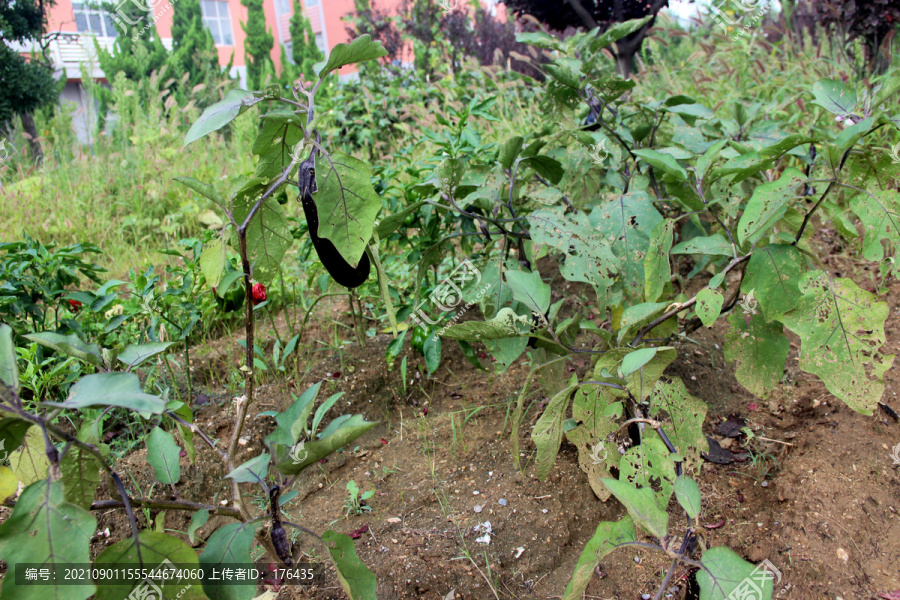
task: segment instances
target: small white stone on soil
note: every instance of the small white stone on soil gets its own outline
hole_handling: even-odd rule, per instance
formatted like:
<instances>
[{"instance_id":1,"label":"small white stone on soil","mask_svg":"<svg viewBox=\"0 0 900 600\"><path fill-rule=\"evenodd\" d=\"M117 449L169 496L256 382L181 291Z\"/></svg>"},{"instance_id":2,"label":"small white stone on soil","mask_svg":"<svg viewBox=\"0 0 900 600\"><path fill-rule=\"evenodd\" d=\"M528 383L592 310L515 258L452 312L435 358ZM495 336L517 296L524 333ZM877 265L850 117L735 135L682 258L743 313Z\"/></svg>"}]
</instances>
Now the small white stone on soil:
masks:
<instances>
[{"instance_id":1,"label":"small white stone on soil","mask_svg":"<svg viewBox=\"0 0 900 600\"><path fill-rule=\"evenodd\" d=\"M525 549L524 547L517 547L515 550L516 553L514 558L517 559L524 553Z\"/></svg>"},{"instance_id":2,"label":"small white stone on soil","mask_svg":"<svg viewBox=\"0 0 900 600\"><path fill-rule=\"evenodd\" d=\"M477 513L481 513L483 510L483 506L481 505L475 505L474 508L474 512Z\"/></svg>"},{"instance_id":3,"label":"small white stone on soil","mask_svg":"<svg viewBox=\"0 0 900 600\"><path fill-rule=\"evenodd\" d=\"M386 522L394 524L402 522L401 521L401 519L396 517L393 517L386 520L388 521Z\"/></svg>"},{"instance_id":4,"label":"small white stone on soil","mask_svg":"<svg viewBox=\"0 0 900 600\"><path fill-rule=\"evenodd\" d=\"M547 514L549 512L548 509L542 509L542 513Z\"/></svg>"},{"instance_id":5,"label":"small white stone on soil","mask_svg":"<svg viewBox=\"0 0 900 600\"><path fill-rule=\"evenodd\" d=\"M238 440L238 444L242 446L246 446L248 444L248 440L245 438L241 438Z\"/></svg>"},{"instance_id":6,"label":"small white stone on soil","mask_svg":"<svg viewBox=\"0 0 900 600\"><path fill-rule=\"evenodd\" d=\"M846 563L849 559L849 556L846 550L842 548L838 548L836 552L838 559Z\"/></svg>"}]
</instances>

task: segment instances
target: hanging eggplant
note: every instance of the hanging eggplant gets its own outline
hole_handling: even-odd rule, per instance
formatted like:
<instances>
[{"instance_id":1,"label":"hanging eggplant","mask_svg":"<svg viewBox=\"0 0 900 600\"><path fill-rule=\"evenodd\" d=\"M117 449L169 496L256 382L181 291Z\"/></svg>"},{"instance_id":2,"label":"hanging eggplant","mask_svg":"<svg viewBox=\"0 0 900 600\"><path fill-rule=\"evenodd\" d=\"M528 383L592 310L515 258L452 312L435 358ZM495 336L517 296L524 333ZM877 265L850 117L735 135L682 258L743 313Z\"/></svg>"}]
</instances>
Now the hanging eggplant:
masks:
<instances>
[{"instance_id":1,"label":"hanging eggplant","mask_svg":"<svg viewBox=\"0 0 900 600\"><path fill-rule=\"evenodd\" d=\"M301 200L308 225L309 233L318 256L328 272L337 283L351 289L362 285L368 278L370 271L370 261L367 254L363 254L358 264L355 268L348 263L330 240L319 237L317 233L319 224L317 208L312 196L317 190L315 176L315 149L309 158L299 165L298 174L298 184Z\"/></svg>"}]
</instances>

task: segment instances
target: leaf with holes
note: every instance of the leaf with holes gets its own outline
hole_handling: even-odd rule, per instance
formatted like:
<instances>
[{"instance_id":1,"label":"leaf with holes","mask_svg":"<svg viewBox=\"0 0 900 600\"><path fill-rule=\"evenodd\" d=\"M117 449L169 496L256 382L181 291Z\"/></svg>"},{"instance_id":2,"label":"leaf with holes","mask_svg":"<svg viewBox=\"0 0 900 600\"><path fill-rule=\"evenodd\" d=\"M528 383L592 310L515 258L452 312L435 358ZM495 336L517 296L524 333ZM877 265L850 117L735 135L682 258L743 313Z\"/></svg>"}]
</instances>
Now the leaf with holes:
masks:
<instances>
[{"instance_id":1,"label":"leaf with holes","mask_svg":"<svg viewBox=\"0 0 900 600\"><path fill-rule=\"evenodd\" d=\"M29 563L62 570L62 566L73 563L86 564L90 562L90 540L96 529L97 521L89 512L65 500L63 483L59 481L52 482L45 479L31 484L23 490L10 516L0 526L0 555L8 565ZM3 579L1 591L3 598L14 598L26 600L82 600L91 596L97 590L93 584L72 585L50 582L46 585L17 585L15 577L8 576Z\"/></svg>"},{"instance_id":2,"label":"leaf with holes","mask_svg":"<svg viewBox=\"0 0 900 600\"><path fill-rule=\"evenodd\" d=\"M707 404L691 396L679 378L672 378L672 382L657 381L650 399L650 413L652 417L663 422L663 428L677 452L683 456L687 466L700 463L700 452L708 452L708 444L702 430L707 411ZM663 419L664 415L668 415L668 419Z\"/></svg>"},{"instance_id":3,"label":"leaf with holes","mask_svg":"<svg viewBox=\"0 0 900 600\"><path fill-rule=\"evenodd\" d=\"M796 307L801 295L798 286L801 276L806 272L806 260L801 251L794 246L781 244L770 244L754 251L748 263L741 291L745 294L753 293L766 320L770 322Z\"/></svg>"},{"instance_id":4,"label":"leaf with holes","mask_svg":"<svg viewBox=\"0 0 900 600\"><path fill-rule=\"evenodd\" d=\"M747 314L735 310L728 318L729 328L726 334L724 355L728 362L737 362L736 377L739 383L757 397L764 398L772 391L782 378L790 346L781 322L777 321L766 323L761 313Z\"/></svg>"},{"instance_id":5,"label":"leaf with holes","mask_svg":"<svg viewBox=\"0 0 900 600\"><path fill-rule=\"evenodd\" d=\"M358 264L374 231L375 219L382 206L381 202L372 185L369 165L344 153L336 152L327 157L316 155L316 179L318 190L313 196L319 215L318 236L331 241L348 264L355 268Z\"/></svg>"},{"instance_id":6,"label":"leaf with holes","mask_svg":"<svg viewBox=\"0 0 900 600\"><path fill-rule=\"evenodd\" d=\"M854 213L858 215L865 228L865 234L863 246L863 256L869 260L880 262L884 259L884 242L893 250L900 246L900 193L892 189L887 189L858 194L851 199L850 205ZM896 277L900 271L900 267L894 262L892 270Z\"/></svg>"},{"instance_id":7,"label":"leaf with holes","mask_svg":"<svg viewBox=\"0 0 900 600\"><path fill-rule=\"evenodd\" d=\"M757 241L765 234L769 233L774 225L783 217L791 200L798 196L800 187L808 178L796 168L788 167L777 181L762 184L755 188L738 223L736 233L742 245L747 246Z\"/></svg>"},{"instance_id":8,"label":"leaf with holes","mask_svg":"<svg viewBox=\"0 0 900 600\"><path fill-rule=\"evenodd\" d=\"M601 235L594 233L593 237L597 238L610 247L617 258L618 272L611 295L612 298L623 298L627 300L638 300L643 296L644 280L644 263L650 244L650 234L663 219L648 195L642 191L635 191L609 200L594 208L589 216L590 223Z\"/></svg>"},{"instance_id":9,"label":"leaf with holes","mask_svg":"<svg viewBox=\"0 0 900 600\"><path fill-rule=\"evenodd\" d=\"M622 394L613 388L596 385L583 385L576 391L572 406L572 417L579 425L566 433L566 438L578 448L578 466L587 474L589 483L596 496L604 502L611 496L609 490L603 485L602 480L611 476L608 468L617 467L620 456L615 441L607 438L618 431L618 423L616 419L606 414L607 408L617 400L616 392Z\"/></svg>"},{"instance_id":10,"label":"leaf with holes","mask_svg":"<svg viewBox=\"0 0 900 600\"><path fill-rule=\"evenodd\" d=\"M642 435L641 443L628 449L619 462L619 480L627 482L637 487L651 489L654 493L658 507L666 507L672 494L676 476L675 465L666 446L657 433L646 427Z\"/></svg>"},{"instance_id":11,"label":"leaf with holes","mask_svg":"<svg viewBox=\"0 0 900 600\"><path fill-rule=\"evenodd\" d=\"M537 477L542 481L548 476L561 444L563 433L563 423L569 404L569 400L573 392L577 387L577 376L573 375L568 386L553 396L545 408L541 416L532 430L531 437L537 449L536 468Z\"/></svg>"},{"instance_id":12,"label":"leaf with holes","mask_svg":"<svg viewBox=\"0 0 900 600\"><path fill-rule=\"evenodd\" d=\"M674 224L674 220L665 220L656 225L651 234L650 243L644 263L644 299L649 302L657 302L671 278L671 270L669 254L672 248Z\"/></svg>"},{"instance_id":13,"label":"leaf with holes","mask_svg":"<svg viewBox=\"0 0 900 600\"><path fill-rule=\"evenodd\" d=\"M704 288L697 293L697 299L695 311L703 325L709 327L719 318L724 301L724 297L720 292L708 288Z\"/></svg>"},{"instance_id":14,"label":"leaf with holes","mask_svg":"<svg viewBox=\"0 0 900 600\"><path fill-rule=\"evenodd\" d=\"M270 180L277 178L290 163L293 149L303 139L303 121L300 115L286 109L277 109L260 116L261 127L250 151L259 157L254 176Z\"/></svg>"},{"instance_id":15,"label":"leaf with holes","mask_svg":"<svg viewBox=\"0 0 900 600\"><path fill-rule=\"evenodd\" d=\"M532 212L527 218L530 226L530 231L535 245L545 245L566 255L564 264L559 271L567 281L589 283L597 289L599 302L608 304L617 302L606 297L619 272L618 259L604 240L599 239L586 215L580 212L564 215L560 209L543 209Z\"/></svg>"},{"instance_id":16,"label":"leaf with holes","mask_svg":"<svg viewBox=\"0 0 900 600\"><path fill-rule=\"evenodd\" d=\"M860 413L870 415L884 392L884 374L893 362L894 356L882 354L881 349L885 344L884 325L889 313L887 304L879 301L875 295L861 289L850 279L843 278L832 280L824 271L810 271L801 278L799 288L802 295L797 307L783 316L784 324L801 338L800 368L819 377L830 392Z\"/></svg>"}]
</instances>

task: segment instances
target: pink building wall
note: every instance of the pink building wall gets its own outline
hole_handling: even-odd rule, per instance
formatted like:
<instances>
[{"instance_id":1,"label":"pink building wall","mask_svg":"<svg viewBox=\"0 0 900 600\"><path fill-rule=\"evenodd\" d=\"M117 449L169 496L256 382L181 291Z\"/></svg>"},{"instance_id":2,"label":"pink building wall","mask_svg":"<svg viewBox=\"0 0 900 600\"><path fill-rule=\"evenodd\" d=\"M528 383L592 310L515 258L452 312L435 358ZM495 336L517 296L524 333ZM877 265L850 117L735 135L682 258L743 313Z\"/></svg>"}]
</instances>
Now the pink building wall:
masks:
<instances>
[{"instance_id":1,"label":"pink building wall","mask_svg":"<svg viewBox=\"0 0 900 600\"><path fill-rule=\"evenodd\" d=\"M339 43L348 42L347 23L343 18L355 11L353 0L301 0L306 15L310 19L314 34L322 34L325 47L329 50ZM290 41L288 26L293 2L289 0L264 0L263 6L267 25L275 40L271 56L279 72L281 68L281 44ZM247 21L247 8L238 0L223 0L228 3L234 45L217 45L221 65L227 65L233 54L233 66L243 69L246 65L244 46L245 34L241 25ZM79 33L75 18L72 0L57 0L48 12L48 32ZM120 0L124 2L148 3L154 5L155 25L166 46L170 45L173 8L169 0ZM380 9L398 6L402 0L376 0ZM355 66L347 66L339 71L340 76L356 72ZM275 2L279 2L288 12L279 15Z\"/></svg>"}]
</instances>

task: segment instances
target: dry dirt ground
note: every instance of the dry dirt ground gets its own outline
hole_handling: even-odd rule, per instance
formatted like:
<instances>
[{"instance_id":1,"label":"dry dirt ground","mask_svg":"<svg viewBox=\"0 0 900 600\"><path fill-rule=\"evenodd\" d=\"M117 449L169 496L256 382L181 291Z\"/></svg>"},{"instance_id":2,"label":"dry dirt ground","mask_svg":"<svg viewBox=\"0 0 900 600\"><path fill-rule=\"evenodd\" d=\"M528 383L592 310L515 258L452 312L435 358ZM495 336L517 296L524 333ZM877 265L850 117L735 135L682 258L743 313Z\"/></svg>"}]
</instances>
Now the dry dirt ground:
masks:
<instances>
[{"instance_id":1,"label":"dry dirt ground","mask_svg":"<svg viewBox=\"0 0 900 600\"><path fill-rule=\"evenodd\" d=\"M408 353L409 369L405 386L397 365L388 372L383 356L390 337L381 334L362 347L319 351L303 357L312 367L302 378L293 376L263 384L246 431L241 461L257 455L275 420L257 413L286 408L292 392L298 394L316 381L325 380L320 398L342 390L345 394L330 414L357 412L381 423L351 447L306 470L296 486L301 494L287 506L288 520L316 531L356 532L356 551L378 578L378 598L479 599L561 597L578 557L599 521L617 520L626 513L616 501L598 502L577 464L575 447L564 442L549 479L542 482L533 477L533 447L528 436L545 398L533 393L519 442L524 473L514 466L509 443L511 407L529 371L521 359L503 374L473 368L453 342L444 344L444 363L434 379L427 379L422 358ZM704 431L733 451L746 453L746 460L729 464L705 463L697 477L705 502L701 519L708 545L727 545L751 562L770 561L782 574L775 589L777 598L871 599L900 589L900 468L891 458L891 450L900 443L900 424L880 410L870 417L854 413L796 366L798 347L793 345L782 386L766 401L755 399L739 386L721 354L725 328L718 325L691 335L695 343L679 346L679 358L667 374L681 376L692 393L710 405ZM600 563L584 598L636 598L655 591L668 565L659 554L642 550L618 550ZM227 338L197 358L197 377L212 400L197 408L197 423L213 438L228 439L234 408L220 385L236 356ZM199 444L196 465L183 459L184 475L176 490L180 498L206 502L227 498L222 469L209 449ZM331 569L321 584L311 587L282 587L278 598L338 599L344 597ZM891 289L886 353L895 353L900 345L900 284ZM141 449L125 458L124 468L146 491L155 479ZM364 514L347 516L344 506L350 479L362 490L375 490ZM129 533L120 511L100 514L100 529L110 527L111 537L97 542L97 550ZM728 417L744 419L754 436L731 439L717 433L719 424ZM690 597L690 570L680 567L672 581L672 597ZM296 552L314 560L324 560L326 553L313 538L301 537ZM889 370L884 402L900 411L896 393L900 367ZM189 517L169 512L166 527L184 532ZM489 520L492 530L490 544L479 543L475 526ZM351 325L343 303L329 305L328 316ZM837 273L851 266L834 257L828 267ZM303 339L324 339L320 322ZM262 505L262 492L247 497L257 511ZM201 538L225 518L215 517L201 531ZM871 288L864 270L857 283Z\"/></svg>"}]
</instances>

